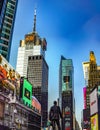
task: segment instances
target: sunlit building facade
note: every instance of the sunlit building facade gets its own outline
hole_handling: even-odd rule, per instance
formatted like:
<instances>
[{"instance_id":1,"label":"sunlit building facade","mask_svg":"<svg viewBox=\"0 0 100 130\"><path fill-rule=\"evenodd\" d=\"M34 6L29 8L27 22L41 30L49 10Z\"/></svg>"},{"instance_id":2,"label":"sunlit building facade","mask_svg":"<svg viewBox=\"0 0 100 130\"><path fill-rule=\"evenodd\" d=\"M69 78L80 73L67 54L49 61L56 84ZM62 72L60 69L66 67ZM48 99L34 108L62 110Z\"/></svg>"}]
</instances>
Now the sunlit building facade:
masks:
<instances>
[{"instance_id":1,"label":"sunlit building facade","mask_svg":"<svg viewBox=\"0 0 100 130\"><path fill-rule=\"evenodd\" d=\"M0 54L2 54L9 62L10 54L11 47L12 37L13 31L15 20L17 6L18 0L0 0Z\"/></svg>"},{"instance_id":2,"label":"sunlit building facade","mask_svg":"<svg viewBox=\"0 0 100 130\"><path fill-rule=\"evenodd\" d=\"M97 66L96 59L93 51L90 51L90 57L89 62L83 62L83 67L84 77L86 88L83 89L85 90L83 94L84 94L84 99L85 97L84 104L85 102L84 106L85 104L83 111L82 127L85 128L83 129L88 128L90 130L91 130L91 126L90 113L90 105L91 107L90 99L90 95L94 88L95 87L99 85L100 85L100 66ZM84 118L87 117L86 119ZM88 115L87 113L88 111Z\"/></svg>"},{"instance_id":3,"label":"sunlit building facade","mask_svg":"<svg viewBox=\"0 0 100 130\"><path fill-rule=\"evenodd\" d=\"M84 78L86 82L85 86L86 84L86 91L87 89L86 94L86 108L89 108L90 106L90 101L89 97L90 93L95 86L100 84L100 66L97 66L96 59L93 51L90 51L90 58L89 62L84 62L83 65L83 70L85 75Z\"/></svg>"},{"instance_id":4,"label":"sunlit building facade","mask_svg":"<svg viewBox=\"0 0 100 130\"><path fill-rule=\"evenodd\" d=\"M89 62L85 62L81 65L83 65L83 70L85 83L85 86L88 86L89 73L89 67L90 63Z\"/></svg>"},{"instance_id":5,"label":"sunlit building facade","mask_svg":"<svg viewBox=\"0 0 100 130\"><path fill-rule=\"evenodd\" d=\"M20 73L21 77L25 77L29 80L33 87L33 95L38 99L41 104L42 120L42 125L44 128L47 124L48 110L48 66L45 59L45 52L47 49L47 43L45 38L40 38L40 37L36 31L36 11L35 9L34 16L34 27L32 32L25 35L25 39L20 41L20 45L18 49L18 54L17 61L16 70Z\"/></svg>"}]
</instances>

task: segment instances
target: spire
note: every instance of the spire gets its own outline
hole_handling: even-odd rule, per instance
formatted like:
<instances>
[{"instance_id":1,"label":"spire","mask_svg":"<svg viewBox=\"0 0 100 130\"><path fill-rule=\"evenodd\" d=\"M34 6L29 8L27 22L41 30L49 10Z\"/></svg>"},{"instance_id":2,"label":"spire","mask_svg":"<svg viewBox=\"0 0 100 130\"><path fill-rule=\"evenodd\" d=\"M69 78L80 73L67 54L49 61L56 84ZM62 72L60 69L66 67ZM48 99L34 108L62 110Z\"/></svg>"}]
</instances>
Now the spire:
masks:
<instances>
[{"instance_id":1,"label":"spire","mask_svg":"<svg viewBox=\"0 0 100 130\"><path fill-rule=\"evenodd\" d=\"M90 51L90 62L97 64L96 63L96 59L93 51Z\"/></svg>"},{"instance_id":2,"label":"spire","mask_svg":"<svg viewBox=\"0 0 100 130\"><path fill-rule=\"evenodd\" d=\"M34 23L33 32L37 31L36 30L36 9L35 7L34 14Z\"/></svg>"}]
</instances>

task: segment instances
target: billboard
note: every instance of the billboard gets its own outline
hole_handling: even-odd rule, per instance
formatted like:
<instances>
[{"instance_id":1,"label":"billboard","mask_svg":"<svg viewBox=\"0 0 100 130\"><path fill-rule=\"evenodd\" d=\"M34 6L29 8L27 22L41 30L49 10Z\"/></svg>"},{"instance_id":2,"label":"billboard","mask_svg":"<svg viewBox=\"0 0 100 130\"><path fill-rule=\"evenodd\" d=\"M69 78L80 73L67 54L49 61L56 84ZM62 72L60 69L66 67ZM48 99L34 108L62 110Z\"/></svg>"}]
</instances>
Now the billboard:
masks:
<instances>
[{"instance_id":1,"label":"billboard","mask_svg":"<svg viewBox=\"0 0 100 130\"><path fill-rule=\"evenodd\" d=\"M98 112L98 105L97 92L97 88L96 88L91 92L90 97L90 115L92 115Z\"/></svg>"},{"instance_id":2,"label":"billboard","mask_svg":"<svg viewBox=\"0 0 100 130\"><path fill-rule=\"evenodd\" d=\"M87 91L86 87L83 88L83 92L84 104L84 109L86 109L86 89Z\"/></svg>"},{"instance_id":3,"label":"billboard","mask_svg":"<svg viewBox=\"0 0 100 130\"><path fill-rule=\"evenodd\" d=\"M41 113L41 105L38 100L37 100L35 96L32 96L32 105L35 109L37 111L40 113Z\"/></svg>"},{"instance_id":4,"label":"billboard","mask_svg":"<svg viewBox=\"0 0 100 130\"><path fill-rule=\"evenodd\" d=\"M100 98L100 84L98 87L98 98Z\"/></svg>"},{"instance_id":5,"label":"billboard","mask_svg":"<svg viewBox=\"0 0 100 130\"><path fill-rule=\"evenodd\" d=\"M98 125L98 114L95 114L95 115L91 117L91 130L99 130Z\"/></svg>"},{"instance_id":6,"label":"billboard","mask_svg":"<svg viewBox=\"0 0 100 130\"><path fill-rule=\"evenodd\" d=\"M18 92L20 84L19 82L20 78L20 76L8 62L0 53L0 80L2 84L2 86L5 86L6 87L14 90L15 88L16 85L17 92Z\"/></svg>"},{"instance_id":7,"label":"billboard","mask_svg":"<svg viewBox=\"0 0 100 130\"><path fill-rule=\"evenodd\" d=\"M70 91L66 92L63 92L62 95L62 109L63 115L62 126L64 130L71 130L73 127L73 113L72 115L73 107L72 94L72 92Z\"/></svg>"},{"instance_id":8,"label":"billboard","mask_svg":"<svg viewBox=\"0 0 100 130\"><path fill-rule=\"evenodd\" d=\"M26 106L27 104L31 106L32 100L32 85L25 79L24 78L23 85L22 87L21 85L22 89L22 98L25 104Z\"/></svg>"}]
</instances>

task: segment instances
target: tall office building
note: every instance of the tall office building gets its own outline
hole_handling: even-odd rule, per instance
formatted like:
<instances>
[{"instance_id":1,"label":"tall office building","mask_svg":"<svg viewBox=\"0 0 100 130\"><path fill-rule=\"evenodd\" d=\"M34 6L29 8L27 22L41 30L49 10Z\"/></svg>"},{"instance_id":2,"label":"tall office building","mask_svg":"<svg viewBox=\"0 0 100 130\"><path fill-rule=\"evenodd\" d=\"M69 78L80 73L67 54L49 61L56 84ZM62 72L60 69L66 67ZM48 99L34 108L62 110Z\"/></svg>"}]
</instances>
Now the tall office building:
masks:
<instances>
[{"instance_id":1,"label":"tall office building","mask_svg":"<svg viewBox=\"0 0 100 130\"><path fill-rule=\"evenodd\" d=\"M96 86L94 85L99 85L100 83L100 66L97 66L96 59L93 51L90 51L90 58L89 62L84 62L83 65L83 69L84 73L87 73L87 76L84 76L88 78L85 78L85 81L87 81L86 84L87 87L86 88L87 92L86 90L86 108L89 108L90 106L90 101L89 97L91 90ZM86 65L87 63L87 67L86 68L88 69L84 69L84 65Z\"/></svg>"},{"instance_id":2,"label":"tall office building","mask_svg":"<svg viewBox=\"0 0 100 130\"><path fill-rule=\"evenodd\" d=\"M0 0L0 54L2 54L9 62L10 54L11 47L12 37L13 31L15 20L16 11L17 7L18 0Z\"/></svg>"},{"instance_id":3,"label":"tall office building","mask_svg":"<svg viewBox=\"0 0 100 130\"><path fill-rule=\"evenodd\" d=\"M29 81L30 81L33 86L33 95L38 99L41 104L42 112L42 126L45 127L47 126L48 110L48 66L43 56L41 55L37 55L35 56L29 56L28 61L28 66L27 77Z\"/></svg>"},{"instance_id":4,"label":"tall office building","mask_svg":"<svg viewBox=\"0 0 100 130\"><path fill-rule=\"evenodd\" d=\"M85 92L84 90L85 105L84 103L85 106L83 110L83 113L82 126L83 129L86 129L89 128L87 129L91 130L90 121L90 94L94 87L100 85L100 66L97 66L96 59L93 51L90 51L90 57L89 62L83 62L83 69L85 82L86 88L84 88Z\"/></svg>"},{"instance_id":5,"label":"tall office building","mask_svg":"<svg viewBox=\"0 0 100 130\"><path fill-rule=\"evenodd\" d=\"M71 59L67 59L62 56L61 57L59 72L59 102L60 100L59 104L62 110L64 119L63 120L62 130L71 129L69 130L74 130L75 128L74 129L75 125L74 127L75 122L73 122L74 120L75 115L74 100L74 81L73 77L74 78L73 74L74 74L73 64Z\"/></svg>"},{"instance_id":6,"label":"tall office building","mask_svg":"<svg viewBox=\"0 0 100 130\"><path fill-rule=\"evenodd\" d=\"M33 31L30 33L25 35L25 39L20 41L20 45L18 49L17 65L16 68L17 72L19 72L22 77L26 77L31 83L33 87L33 95L40 101L42 110L42 123L43 127L47 125L48 109L48 66L45 59L45 52L47 48L47 43L45 38L40 38L40 37L36 31L36 11L35 9L34 16L34 24Z\"/></svg>"}]
</instances>

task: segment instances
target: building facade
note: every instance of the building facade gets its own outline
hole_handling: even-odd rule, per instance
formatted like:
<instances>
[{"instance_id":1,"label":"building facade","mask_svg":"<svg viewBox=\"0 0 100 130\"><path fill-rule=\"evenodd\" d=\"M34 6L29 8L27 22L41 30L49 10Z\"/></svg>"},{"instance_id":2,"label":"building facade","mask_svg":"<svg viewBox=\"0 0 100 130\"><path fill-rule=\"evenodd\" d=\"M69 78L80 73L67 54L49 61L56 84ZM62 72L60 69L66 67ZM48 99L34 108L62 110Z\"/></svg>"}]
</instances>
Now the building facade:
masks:
<instances>
[{"instance_id":1,"label":"building facade","mask_svg":"<svg viewBox=\"0 0 100 130\"><path fill-rule=\"evenodd\" d=\"M13 31L15 20L17 6L18 0L1 0L0 3L0 54L2 54L9 62L10 54L11 47L12 37Z\"/></svg>"},{"instance_id":2,"label":"building facade","mask_svg":"<svg viewBox=\"0 0 100 130\"><path fill-rule=\"evenodd\" d=\"M32 32L25 35L25 39L20 41L20 45L18 49L18 54L17 61L16 70L20 73L21 77L25 77L29 80L33 87L33 95L38 99L41 104L42 118L42 124L44 128L47 124L48 110L48 66L45 59L45 52L47 48L47 43L45 38L40 38L40 37L36 31L36 11L35 9L34 16L34 25L33 30Z\"/></svg>"},{"instance_id":3,"label":"building facade","mask_svg":"<svg viewBox=\"0 0 100 130\"><path fill-rule=\"evenodd\" d=\"M14 69L0 53L0 130L10 130L14 129L19 130L41 130L41 107L40 103L35 99L37 98L32 97L32 86L30 82L29 82L25 79L23 79L23 83L18 72L14 70Z\"/></svg>"},{"instance_id":4,"label":"building facade","mask_svg":"<svg viewBox=\"0 0 100 130\"><path fill-rule=\"evenodd\" d=\"M28 66L27 77L29 81L30 81L33 86L33 95L38 99L41 104L42 112L42 117L43 127L47 125L48 111L48 66L43 56L42 55L38 55L36 56L29 56L28 61Z\"/></svg>"},{"instance_id":5,"label":"building facade","mask_svg":"<svg viewBox=\"0 0 100 130\"><path fill-rule=\"evenodd\" d=\"M87 78L85 78L85 81L87 79L87 81L85 85L86 85L86 108L89 108L90 106L90 101L89 97L90 93L95 86L100 84L100 66L97 66L96 59L93 51L90 51L90 58L89 62L85 62L83 63L84 65L87 64ZM85 69L83 68L84 73L86 73Z\"/></svg>"},{"instance_id":6,"label":"building facade","mask_svg":"<svg viewBox=\"0 0 100 130\"><path fill-rule=\"evenodd\" d=\"M82 124L83 124L82 126L85 130L86 126L89 130L91 129L91 124L90 115L91 117L90 112L90 105L91 107L90 100L90 96L91 92L94 88L96 86L100 85L100 66L97 65L95 55L93 51L90 51L90 58L88 62L83 62L83 68L85 83L86 88L84 89L86 90L85 93L85 101L84 99L85 103L85 106L83 110L84 111L83 114L83 120ZM87 116L87 120L84 120L85 115ZM87 115L87 111L89 111L88 113Z\"/></svg>"},{"instance_id":7,"label":"building facade","mask_svg":"<svg viewBox=\"0 0 100 130\"><path fill-rule=\"evenodd\" d=\"M62 130L71 129L69 130L74 130L75 128L74 124L76 123L72 121L74 121L75 110L74 105L74 85L73 72L74 74L73 64L71 59L67 59L62 56L61 57L59 72L59 102L60 100L59 104L61 107L63 114Z\"/></svg>"}]
</instances>

